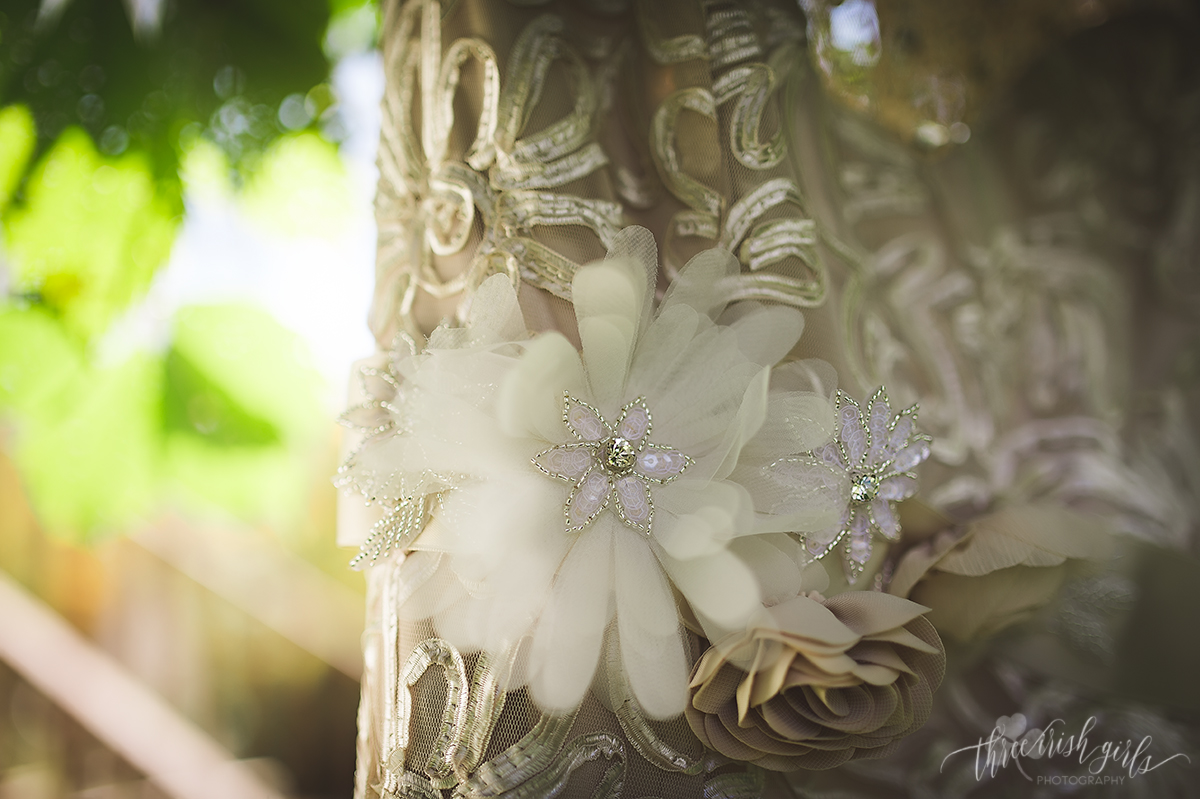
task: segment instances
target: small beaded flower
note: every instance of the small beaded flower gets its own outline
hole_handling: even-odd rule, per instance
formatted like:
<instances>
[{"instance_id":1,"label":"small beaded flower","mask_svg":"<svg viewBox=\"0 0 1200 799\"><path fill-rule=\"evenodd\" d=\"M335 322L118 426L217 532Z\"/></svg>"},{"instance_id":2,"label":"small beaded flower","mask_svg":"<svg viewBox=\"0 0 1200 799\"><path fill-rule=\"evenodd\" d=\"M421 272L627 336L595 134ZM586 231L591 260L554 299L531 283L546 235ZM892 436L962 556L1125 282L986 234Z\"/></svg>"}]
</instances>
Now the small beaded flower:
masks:
<instances>
[{"instance_id":1,"label":"small beaded flower","mask_svg":"<svg viewBox=\"0 0 1200 799\"><path fill-rule=\"evenodd\" d=\"M872 556L874 535L878 534L888 541L899 541L901 529L893 503L913 496L917 490L917 480L913 470L929 456L931 438L914 430L918 405L893 413L885 389L880 387L867 402L867 417L853 398L839 390L836 397L838 431L836 439L812 452L816 459L837 470L845 472L849 480L849 500L840 523L827 541L820 535L806 536L806 549L815 557L823 557L840 545L846 577L852 585L856 582Z\"/></svg>"},{"instance_id":2,"label":"small beaded flower","mask_svg":"<svg viewBox=\"0 0 1200 799\"><path fill-rule=\"evenodd\" d=\"M678 450L649 442L652 419L644 398L640 397L627 404L622 410L615 426L610 426L596 408L573 397L564 393L563 421L578 441L545 449L533 458L534 465L545 474L575 484L565 504L566 532L581 530L597 518L610 505L624 524L646 535L651 533L654 509L650 485L667 483L677 478L693 461Z\"/></svg>"}]
</instances>

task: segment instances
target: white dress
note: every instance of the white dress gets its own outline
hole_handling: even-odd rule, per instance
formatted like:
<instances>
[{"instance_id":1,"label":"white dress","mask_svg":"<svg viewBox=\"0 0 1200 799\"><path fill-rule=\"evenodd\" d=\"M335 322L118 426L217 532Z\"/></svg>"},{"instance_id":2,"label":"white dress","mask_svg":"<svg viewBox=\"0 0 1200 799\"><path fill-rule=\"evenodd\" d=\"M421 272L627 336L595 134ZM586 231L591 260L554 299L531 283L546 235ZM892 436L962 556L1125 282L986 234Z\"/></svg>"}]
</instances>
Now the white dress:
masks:
<instances>
[{"instance_id":1,"label":"white dress","mask_svg":"<svg viewBox=\"0 0 1200 799\"><path fill-rule=\"evenodd\" d=\"M1197 329L1186 198L1151 218L1110 202L1102 157L1059 136L1068 126L1031 90L967 142L955 108L918 130L934 156L825 96L872 28L837 54L829 6L786 2L399 0L384 4L385 98L379 164L377 286L370 321L381 351L360 368L348 421L358 437L338 480L370 502L346 503L339 538L361 548L369 586L356 796L657 797L893 796L959 790L970 763L939 771L945 753L987 735L997 714L1076 713L1084 695L1059 663L1112 667L1116 624L1134 601L1131 577L1100 565L1124 539L1185 550L1197 520L1196 447L1187 383L1133 355L1157 346L1134 335L1149 318L1170 355ZM1038 628L941 683L946 654L976 649L1047 605ZM1179 734L1165 719L1111 702L1111 723ZM1158 770L1164 796L1180 775ZM1155 259L1158 282L1137 269Z\"/></svg>"}]
</instances>

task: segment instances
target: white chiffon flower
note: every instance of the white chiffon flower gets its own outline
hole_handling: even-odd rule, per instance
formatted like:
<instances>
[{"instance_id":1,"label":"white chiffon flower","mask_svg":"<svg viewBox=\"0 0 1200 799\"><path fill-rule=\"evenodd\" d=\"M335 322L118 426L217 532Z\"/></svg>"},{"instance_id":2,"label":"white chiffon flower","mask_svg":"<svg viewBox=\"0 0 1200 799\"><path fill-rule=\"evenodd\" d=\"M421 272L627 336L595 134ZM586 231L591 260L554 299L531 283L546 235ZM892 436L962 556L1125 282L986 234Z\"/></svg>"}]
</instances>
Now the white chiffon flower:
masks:
<instances>
[{"instance_id":1,"label":"white chiffon flower","mask_svg":"<svg viewBox=\"0 0 1200 799\"><path fill-rule=\"evenodd\" d=\"M838 493L821 490L829 475L780 481L771 466L782 457L819 448L833 434L832 369L819 361L777 366L800 338L804 318L794 309L746 303L726 308L738 261L722 250L703 251L682 270L655 311L657 253L649 231L628 227L617 236L608 259L577 271L572 294L582 351L556 331L529 338L510 282L500 275L483 283L473 301L465 328L436 330L423 352L400 358L395 370L402 386L389 404L400 418L390 434L370 440L346 465L342 481L389 506L389 518L414 519L417 505L430 508L422 530L399 537L410 551L400 569L407 618L432 618L439 635L464 651L508 652L528 639L527 681L534 700L551 712L576 708L592 682L605 644L616 648L630 688L645 713L658 719L676 716L685 706L689 666L677 595L711 639L741 628L762 605L800 592L803 568L812 560L790 533L821 530L837 521Z\"/></svg>"}]
</instances>

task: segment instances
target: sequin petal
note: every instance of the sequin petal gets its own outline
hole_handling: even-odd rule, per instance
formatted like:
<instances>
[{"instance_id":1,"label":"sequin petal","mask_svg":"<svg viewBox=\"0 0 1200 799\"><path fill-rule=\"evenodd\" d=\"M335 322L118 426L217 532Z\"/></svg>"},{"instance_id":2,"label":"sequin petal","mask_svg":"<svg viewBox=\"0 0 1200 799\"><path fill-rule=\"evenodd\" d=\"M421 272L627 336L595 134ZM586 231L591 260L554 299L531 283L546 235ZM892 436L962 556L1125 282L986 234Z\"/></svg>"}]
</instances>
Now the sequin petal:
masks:
<instances>
[{"instance_id":1,"label":"sequin petal","mask_svg":"<svg viewBox=\"0 0 1200 799\"><path fill-rule=\"evenodd\" d=\"M858 467L867 451L867 432L863 425L860 409L855 405L851 404L845 404L839 410L841 431L840 435L850 467Z\"/></svg>"},{"instance_id":2,"label":"sequin petal","mask_svg":"<svg viewBox=\"0 0 1200 799\"><path fill-rule=\"evenodd\" d=\"M545 473L557 478L574 482L595 466L595 459L590 448L584 445L565 445L551 448L537 454L533 459L534 464Z\"/></svg>"},{"instance_id":3,"label":"sequin petal","mask_svg":"<svg viewBox=\"0 0 1200 799\"><path fill-rule=\"evenodd\" d=\"M900 534L900 526L889 501L878 497L871 504L871 517L885 538L891 541L898 541Z\"/></svg>"},{"instance_id":4,"label":"sequin petal","mask_svg":"<svg viewBox=\"0 0 1200 799\"><path fill-rule=\"evenodd\" d=\"M592 522L608 504L611 482L610 478L603 471L596 469L586 474L572 491L565 508L567 527L568 532L582 529Z\"/></svg>"},{"instance_id":5,"label":"sequin petal","mask_svg":"<svg viewBox=\"0 0 1200 799\"><path fill-rule=\"evenodd\" d=\"M883 480L880 485L877 497L884 500L899 501L907 499L917 493L917 481L913 478L903 475L897 475Z\"/></svg>"},{"instance_id":6,"label":"sequin petal","mask_svg":"<svg viewBox=\"0 0 1200 799\"><path fill-rule=\"evenodd\" d=\"M618 500L617 508L619 517L627 525L643 533L649 532L653 514L653 510L649 488L639 476L630 475L617 480L615 486L615 493Z\"/></svg>"},{"instance_id":7,"label":"sequin petal","mask_svg":"<svg viewBox=\"0 0 1200 799\"><path fill-rule=\"evenodd\" d=\"M636 443L641 441L649 435L651 428L651 419L649 411L643 400L639 399L627 405L617 425L617 436Z\"/></svg>"},{"instance_id":8,"label":"sequin petal","mask_svg":"<svg viewBox=\"0 0 1200 799\"><path fill-rule=\"evenodd\" d=\"M564 419L574 435L581 441L594 442L604 439L609 433L607 426L596 410L572 397L567 396Z\"/></svg>"},{"instance_id":9,"label":"sequin petal","mask_svg":"<svg viewBox=\"0 0 1200 799\"><path fill-rule=\"evenodd\" d=\"M922 439L918 439L907 446L896 455L893 468L898 471L910 471L930 456L930 445L928 441Z\"/></svg>"},{"instance_id":10,"label":"sequin petal","mask_svg":"<svg viewBox=\"0 0 1200 799\"><path fill-rule=\"evenodd\" d=\"M651 444L644 449L638 455L636 464L634 468L637 473L655 482L667 482L678 476L686 469L690 462L686 456L678 450Z\"/></svg>"}]
</instances>

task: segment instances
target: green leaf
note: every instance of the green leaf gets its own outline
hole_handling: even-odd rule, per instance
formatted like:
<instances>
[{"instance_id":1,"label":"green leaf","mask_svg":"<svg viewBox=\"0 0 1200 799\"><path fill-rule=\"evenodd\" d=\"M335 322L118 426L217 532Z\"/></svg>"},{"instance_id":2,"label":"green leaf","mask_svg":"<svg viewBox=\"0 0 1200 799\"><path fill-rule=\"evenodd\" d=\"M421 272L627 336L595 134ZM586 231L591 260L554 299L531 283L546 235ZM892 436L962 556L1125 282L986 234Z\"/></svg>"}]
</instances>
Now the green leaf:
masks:
<instances>
[{"instance_id":1,"label":"green leaf","mask_svg":"<svg viewBox=\"0 0 1200 799\"><path fill-rule=\"evenodd\" d=\"M167 353L164 365L163 424L166 435L185 435L194 436L216 447L261 447L279 444L280 434L271 423L248 412L230 397L229 393L193 364L191 360L173 346Z\"/></svg>"},{"instance_id":2,"label":"green leaf","mask_svg":"<svg viewBox=\"0 0 1200 799\"><path fill-rule=\"evenodd\" d=\"M278 324L269 314L254 307L235 305L185 307L178 312L174 340L166 362L164 404L165 468L178 490L180 499L198 509L215 504L244 518L267 519L279 524L291 524L304 509L304 493L310 477L309 448L320 444L325 420L320 401L320 377L304 362L302 340Z\"/></svg>"},{"instance_id":3,"label":"green leaf","mask_svg":"<svg viewBox=\"0 0 1200 799\"><path fill-rule=\"evenodd\" d=\"M155 503L156 470L158 447L157 399L160 390L161 368L153 358L138 355L116 368L85 371L79 382L83 390L76 394L77 405L57 418L34 416L21 426L15 456L43 525L53 535L80 541L127 528L133 520L149 512Z\"/></svg>"},{"instance_id":4,"label":"green leaf","mask_svg":"<svg viewBox=\"0 0 1200 799\"><path fill-rule=\"evenodd\" d=\"M164 443L164 475L169 481L166 491L177 505L194 514L212 514L216 509L253 523L265 522L279 529L292 529L307 510L307 489L312 483L312 458L283 446L260 447L217 447L191 436L171 435Z\"/></svg>"},{"instance_id":5,"label":"green leaf","mask_svg":"<svg viewBox=\"0 0 1200 799\"><path fill-rule=\"evenodd\" d=\"M376 0L329 0L329 7L332 14L335 17L341 14L348 13L363 9L372 10L376 10L378 6Z\"/></svg>"},{"instance_id":6,"label":"green leaf","mask_svg":"<svg viewBox=\"0 0 1200 799\"><path fill-rule=\"evenodd\" d=\"M265 310L245 304L191 305L180 309L176 316L172 348L223 391L248 414L266 421L277 431L281 442L311 438L315 423L324 418L320 399L321 377L307 362L302 339L282 326Z\"/></svg>"},{"instance_id":7,"label":"green leaf","mask_svg":"<svg viewBox=\"0 0 1200 799\"><path fill-rule=\"evenodd\" d=\"M317 235L334 236L340 233L349 221L353 206L347 175L335 147L311 132L283 137L268 150L261 164L244 189L241 198L249 216L265 226L288 236Z\"/></svg>"},{"instance_id":8,"label":"green leaf","mask_svg":"<svg viewBox=\"0 0 1200 799\"><path fill-rule=\"evenodd\" d=\"M324 41L324 51L331 60L336 60L351 54L366 51L377 45L380 23L380 11L377 3L372 0L330 0L332 15L326 30Z\"/></svg>"},{"instance_id":9,"label":"green leaf","mask_svg":"<svg viewBox=\"0 0 1200 799\"><path fill-rule=\"evenodd\" d=\"M36 143L36 132L32 115L27 107L20 105L12 105L0 110L0 213L4 210L18 186Z\"/></svg>"},{"instance_id":10,"label":"green leaf","mask_svg":"<svg viewBox=\"0 0 1200 799\"><path fill-rule=\"evenodd\" d=\"M138 355L115 367L92 367L56 318L41 308L0 308L0 407L11 413L17 433L14 456L44 527L53 535L81 542L113 531L126 530L171 495L194 510L211 511L215 506L249 520L291 525L306 511L305 492L312 482L313 451L326 443L327 422L320 400L321 379L307 363L302 341L260 309L235 305L185 307L177 314L174 337L164 357Z\"/></svg>"},{"instance_id":11,"label":"green leaf","mask_svg":"<svg viewBox=\"0 0 1200 799\"><path fill-rule=\"evenodd\" d=\"M39 419L51 422L71 412L84 389L82 378L84 361L77 347L65 334L61 325L41 308L0 307L0 407L8 408L23 418Z\"/></svg>"},{"instance_id":12,"label":"green leaf","mask_svg":"<svg viewBox=\"0 0 1200 799\"><path fill-rule=\"evenodd\" d=\"M145 160L133 154L115 160L99 156L85 132L76 128L68 129L28 178L25 207L14 210L5 220L15 291L36 295L47 308L61 316L68 330L86 342L105 330L112 319L145 292L156 269L168 257L176 226L167 206L158 196Z\"/></svg>"}]
</instances>

